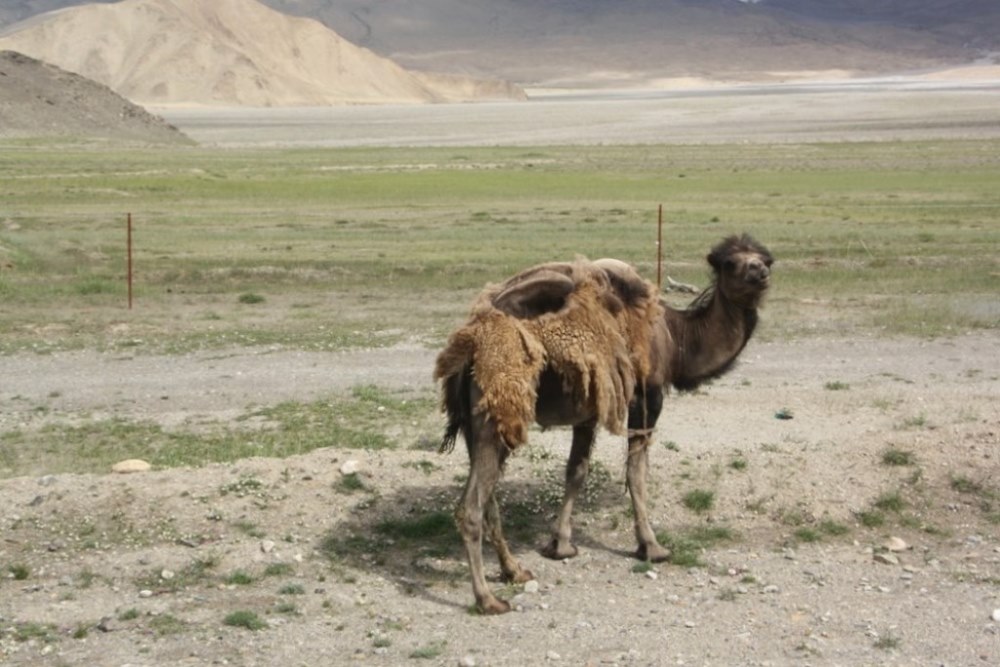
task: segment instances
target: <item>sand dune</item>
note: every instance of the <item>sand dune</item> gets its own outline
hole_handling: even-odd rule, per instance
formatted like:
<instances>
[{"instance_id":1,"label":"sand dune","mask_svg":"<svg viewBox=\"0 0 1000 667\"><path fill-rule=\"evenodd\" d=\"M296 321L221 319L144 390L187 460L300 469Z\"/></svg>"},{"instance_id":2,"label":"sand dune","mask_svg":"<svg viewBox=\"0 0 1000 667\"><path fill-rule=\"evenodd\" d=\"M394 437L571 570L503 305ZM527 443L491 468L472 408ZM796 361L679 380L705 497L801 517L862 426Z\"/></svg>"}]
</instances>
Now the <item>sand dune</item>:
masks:
<instances>
[{"instance_id":1,"label":"sand dune","mask_svg":"<svg viewBox=\"0 0 1000 667\"><path fill-rule=\"evenodd\" d=\"M410 72L388 59L350 43L315 20L285 16L253 0L128 0L110 5L90 4L53 12L9 29L0 40L0 48L18 51L102 83L137 103L158 105L295 106L382 103L417 103L524 97L521 90L509 84Z\"/></svg>"}]
</instances>

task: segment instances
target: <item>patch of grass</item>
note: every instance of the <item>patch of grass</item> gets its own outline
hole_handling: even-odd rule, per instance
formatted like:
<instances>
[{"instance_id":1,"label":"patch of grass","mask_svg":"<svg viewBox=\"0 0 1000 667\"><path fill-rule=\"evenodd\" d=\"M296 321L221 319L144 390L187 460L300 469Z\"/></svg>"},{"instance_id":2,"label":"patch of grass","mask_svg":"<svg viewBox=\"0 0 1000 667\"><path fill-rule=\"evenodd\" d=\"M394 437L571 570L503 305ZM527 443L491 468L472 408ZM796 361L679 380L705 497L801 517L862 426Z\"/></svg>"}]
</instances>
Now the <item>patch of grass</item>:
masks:
<instances>
[{"instance_id":1,"label":"patch of grass","mask_svg":"<svg viewBox=\"0 0 1000 667\"><path fill-rule=\"evenodd\" d=\"M713 508L715 500L715 492L702 489L696 489L686 493L682 498L683 505L688 509L698 514L701 514L709 511Z\"/></svg>"},{"instance_id":2,"label":"patch of grass","mask_svg":"<svg viewBox=\"0 0 1000 667\"><path fill-rule=\"evenodd\" d=\"M915 456L913 452L907 450L903 450L895 447L891 447L882 452L881 460L884 465L891 466L907 466L915 464Z\"/></svg>"},{"instance_id":3,"label":"patch of grass","mask_svg":"<svg viewBox=\"0 0 1000 667\"><path fill-rule=\"evenodd\" d=\"M128 621L138 619L140 615L139 609L133 607L119 613L117 617L119 621Z\"/></svg>"},{"instance_id":4,"label":"patch of grass","mask_svg":"<svg viewBox=\"0 0 1000 667\"><path fill-rule=\"evenodd\" d=\"M811 543L820 541L822 538L821 532L815 529L808 527L803 527L798 529L794 532L794 536L797 541L805 543Z\"/></svg>"},{"instance_id":5,"label":"patch of grass","mask_svg":"<svg viewBox=\"0 0 1000 667\"><path fill-rule=\"evenodd\" d=\"M150 618L149 623L149 628L157 635L161 637L183 633L187 628L188 624L174 616L170 614L160 614Z\"/></svg>"},{"instance_id":6,"label":"patch of grass","mask_svg":"<svg viewBox=\"0 0 1000 667\"><path fill-rule=\"evenodd\" d=\"M255 612L247 610L243 610L230 613L223 619L223 623L228 626L244 628L253 631L257 631L267 627L267 623L261 619Z\"/></svg>"},{"instance_id":7,"label":"patch of grass","mask_svg":"<svg viewBox=\"0 0 1000 667\"><path fill-rule=\"evenodd\" d=\"M881 512L870 510L857 512L858 519L863 526L867 528L874 528L881 527L885 522L885 515Z\"/></svg>"},{"instance_id":8,"label":"patch of grass","mask_svg":"<svg viewBox=\"0 0 1000 667\"><path fill-rule=\"evenodd\" d=\"M729 464L730 468L737 471L743 471L747 469L748 463L746 459L742 457L736 457L731 460Z\"/></svg>"},{"instance_id":9,"label":"patch of grass","mask_svg":"<svg viewBox=\"0 0 1000 667\"><path fill-rule=\"evenodd\" d=\"M262 538L267 534L255 523L248 520L240 520L233 523L233 527L249 537L258 538Z\"/></svg>"},{"instance_id":10,"label":"patch of grass","mask_svg":"<svg viewBox=\"0 0 1000 667\"><path fill-rule=\"evenodd\" d=\"M961 494L974 495L980 495L984 493L985 489L983 484L965 475L953 475L950 479L950 485L953 490Z\"/></svg>"},{"instance_id":11,"label":"patch of grass","mask_svg":"<svg viewBox=\"0 0 1000 667\"><path fill-rule=\"evenodd\" d=\"M294 572L294 569L292 565L287 563L269 563L264 570L264 575L269 577L286 576Z\"/></svg>"},{"instance_id":12,"label":"patch of grass","mask_svg":"<svg viewBox=\"0 0 1000 667\"><path fill-rule=\"evenodd\" d=\"M884 493L874 501L873 505L876 509L886 512L900 513L906 507L906 503L902 496L898 491Z\"/></svg>"},{"instance_id":13,"label":"patch of grass","mask_svg":"<svg viewBox=\"0 0 1000 667\"><path fill-rule=\"evenodd\" d=\"M818 525L819 530L823 533L830 536L841 536L846 534L851 531L846 525L827 519L820 522Z\"/></svg>"},{"instance_id":14,"label":"patch of grass","mask_svg":"<svg viewBox=\"0 0 1000 667\"><path fill-rule=\"evenodd\" d=\"M16 641L20 642L35 641L39 641L45 644L52 644L58 640L58 630L56 626L51 624L45 624L32 622L15 624L13 636Z\"/></svg>"},{"instance_id":15,"label":"patch of grass","mask_svg":"<svg viewBox=\"0 0 1000 667\"><path fill-rule=\"evenodd\" d=\"M242 304L253 305L263 303L266 301L265 297L256 293L249 292L241 294L238 298L238 302Z\"/></svg>"},{"instance_id":16,"label":"patch of grass","mask_svg":"<svg viewBox=\"0 0 1000 667\"><path fill-rule=\"evenodd\" d=\"M874 643L874 647L880 650L889 651L898 649L902 641L890 631L877 638Z\"/></svg>"},{"instance_id":17,"label":"patch of grass","mask_svg":"<svg viewBox=\"0 0 1000 667\"><path fill-rule=\"evenodd\" d=\"M226 584L237 585L243 586L252 584L254 582L254 578L249 574L242 570L236 570L229 574L225 579Z\"/></svg>"},{"instance_id":18,"label":"patch of grass","mask_svg":"<svg viewBox=\"0 0 1000 667\"><path fill-rule=\"evenodd\" d=\"M638 574L643 574L654 570L654 566L651 562L647 561L641 561L634 564L631 569L632 572Z\"/></svg>"},{"instance_id":19,"label":"patch of grass","mask_svg":"<svg viewBox=\"0 0 1000 667\"><path fill-rule=\"evenodd\" d=\"M305 589L302 584L296 583L291 583L283 586L279 589L279 594L286 595L305 595Z\"/></svg>"},{"instance_id":20,"label":"patch of grass","mask_svg":"<svg viewBox=\"0 0 1000 667\"><path fill-rule=\"evenodd\" d=\"M365 490L365 485L358 473L350 473L341 476L335 483L334 487L339 493L346 494L350 494Z\"/></svg>"},{"instance_id":21,"label":"patch of grass","mask_svg":"<svg viewBox=\"0 0 1000 667\"><path fill-rule=\"evenodd\" d=\"M824 389L831 391L844 391L850 389L850 384L839 381L829 381L824 384Z\"/></svg>"},{"instance_id":22,"label":"patch of grass","mask_svg":"<svg viewBox=\"0 0 1000 667\"><path fill-rule=\"evenodd\" d=\"M422 459L418 461L408 461L403 463L403 467L415 469L420 471L426 475L428 475L435 471L440 469L441 467L426 459Z\"/></svg>"},{"instance_id":23,"label":"patch of grass","mask_svg":"<svg viewBox=\"0 0 1000 667\"><path fill-rule=\"evenodd\" d=\"M30 575L30 569L27 565L18 563L16 564L9 565L6 569L15 580L22 581L28 579Z\"/></svg>"},{"instance_id":24,"label":"patch of grass","mask_svg":"<svg viewBox=\"0 0 1000 667\"><path fill-rule=\"evenodd\" d=\"M731 529L723 525L707 525L693 527L678 533L671 533L663 532L657 533L657 538L660 543L671 551L669 562L680 567L699 567L703 565L700 559L701 553L705 550L721 542L728 542L734 540L735 536Z\"/></svg>"},{"instance_id":25,"label":"patch of grass","mask_svg":"<svg viewBox=\"0 0 1000 667\"><path fill-rule=\"evenodd\" d=\"M441 656L444 652L447 643L442 641L425 645L416 649L409 654L410 659L433 659Z\"/></svg>"}]
</instances>

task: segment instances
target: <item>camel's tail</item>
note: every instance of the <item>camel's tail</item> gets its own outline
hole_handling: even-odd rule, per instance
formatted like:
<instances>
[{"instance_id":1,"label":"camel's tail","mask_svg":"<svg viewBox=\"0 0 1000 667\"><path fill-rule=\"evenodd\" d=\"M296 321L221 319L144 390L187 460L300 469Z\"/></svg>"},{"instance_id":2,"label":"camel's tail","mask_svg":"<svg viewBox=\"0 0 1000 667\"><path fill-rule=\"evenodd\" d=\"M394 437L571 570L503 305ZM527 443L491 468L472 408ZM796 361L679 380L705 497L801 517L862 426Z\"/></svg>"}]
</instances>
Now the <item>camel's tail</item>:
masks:
<instances>
[{"instance_id":1,"label":"camel's tail","mask_svg":"<svg viewBox=\"0 0 1000 667\"><path fill-rule=\"evenodd\" d=\"M459 371L443 378L442 402L447 421L445 431L439 449L439 453L450 453L454 448L459 432L468 442L471 435L471 427L472 411L470 391L471 387L471 369L466 365Z\"/></svg>"}]
</instances>

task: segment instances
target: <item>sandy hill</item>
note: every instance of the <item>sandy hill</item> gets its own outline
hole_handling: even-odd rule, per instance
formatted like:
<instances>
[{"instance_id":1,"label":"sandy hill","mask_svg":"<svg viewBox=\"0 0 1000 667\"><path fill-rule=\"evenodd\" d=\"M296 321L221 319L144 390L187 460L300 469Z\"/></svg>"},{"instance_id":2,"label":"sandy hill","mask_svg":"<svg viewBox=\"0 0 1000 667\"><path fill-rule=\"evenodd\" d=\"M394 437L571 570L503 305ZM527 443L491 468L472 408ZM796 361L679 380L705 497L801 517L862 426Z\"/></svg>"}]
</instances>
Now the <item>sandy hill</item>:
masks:
<instances>
[{"instance_id":1,"label":"sandy hill","mask_svg":"<svg viewBox=\"0 0 1000 667\"><path fill-rule=\"evenodd\" d=\"M252 0L124 0L118 3L82 5L44 14L8 28L0 38L0 48L16 50L103 83L129 99L147 105L189 104L267 106L323 105L374 103L416 103L524 96L522 91L508 84L409 72L390 60L353 45L316 20L286 16Z\"/></svg>"},{"instance_id":2,"label":"sandy hill","mask_svg":"<svg viewBox=\"0 0 1000 667\"><path fill-rule=\"evenodd\" d=\"M157 116L130 102L103 85L16 52L0 50L0 137L29 137L52 136L158 143L192 143L189 138Z\"/></svg>"}]
</instances>

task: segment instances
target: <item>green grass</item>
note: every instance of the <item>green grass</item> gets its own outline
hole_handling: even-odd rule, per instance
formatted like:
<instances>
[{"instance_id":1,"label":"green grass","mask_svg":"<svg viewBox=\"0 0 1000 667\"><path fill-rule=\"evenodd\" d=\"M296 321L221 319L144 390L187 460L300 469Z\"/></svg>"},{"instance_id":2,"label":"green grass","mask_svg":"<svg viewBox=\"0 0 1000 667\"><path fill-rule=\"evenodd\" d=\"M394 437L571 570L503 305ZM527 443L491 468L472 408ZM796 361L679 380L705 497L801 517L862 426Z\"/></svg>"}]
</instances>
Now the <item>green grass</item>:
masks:
<instances>
[{"instance_id":1,"label":"green grass","mask_svg":"<svg viewBox=\"0 0 1000 667\"><path fill-rule=\"evenodd\" d=\"M228 626L243 628L253 631L261 630L267 627L267 623L258 616L254 611L242 610L230 613L223 619L223 623Z\"/></svg>"},{"instance_id":2,"label":"green grass","mask_svg":"<svg viewBox=\"0 0 1000 667\"><path fill-rule=\"evenodd\" d=\"M715 501L715 492L702 489L695 489L684 494L682 498L682 502L687 509L699 514L709 511L713 508Z\"/></svg>"},{"instance_id":3,"label":"green grass","mask_svg":"<svg viewBox=\"0 0 1000 667\"><path fill-rule=\"evenodd\" d=\"M70 472L105 472L116 461L138 457L162 468L232 461L253 456L286 457L325 447L374 450L396 448L396 436L390 437L387 433L420 429L433 423L437 413L435 400L429 396L404 396L376 387L355 387L351 392L311 402L290 401L249 410L232 424L227 422L199 424L196 429L182 425L169 429L152 422L118 417L91 420L80 424L55 422L36 430L0 432L0 476ZM221 494L253 495L263 493L260 480L240 479L220 489ZM236 525L249 534L260 531L249 525Z\"/></svg>"},{"instance_id":4,"label":"green grass","mask_svg":"<svg viewBox=\"0 0 1000 667\"><path fill-rule=\"evenodd\" d=\"M337 148L217 150L196 148L154 150L16 142L0 142L0 181L3 185L4 219L0 232L1 352L79 348L179 351L237 345L279 344L308 349L385 345L410 336L437 342L463 315L473 291L526 265L579 254L623 257L652 277L656 207L665 204L668 274L681 281L704 284L706 248L723 234L749 229L772 248L778 259L767 321L773 332L804 335L858 331L932 336L998 326L998 315L987 304L996 290L992 276L1000 210L1000 140L778 145L543 147L528 156L523 148ZM125 310L124 219L130 211L135 222L135 309Z\"/></svg>"}]
</instances>

